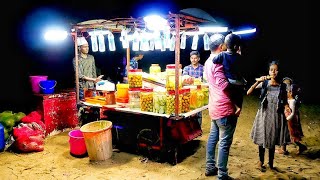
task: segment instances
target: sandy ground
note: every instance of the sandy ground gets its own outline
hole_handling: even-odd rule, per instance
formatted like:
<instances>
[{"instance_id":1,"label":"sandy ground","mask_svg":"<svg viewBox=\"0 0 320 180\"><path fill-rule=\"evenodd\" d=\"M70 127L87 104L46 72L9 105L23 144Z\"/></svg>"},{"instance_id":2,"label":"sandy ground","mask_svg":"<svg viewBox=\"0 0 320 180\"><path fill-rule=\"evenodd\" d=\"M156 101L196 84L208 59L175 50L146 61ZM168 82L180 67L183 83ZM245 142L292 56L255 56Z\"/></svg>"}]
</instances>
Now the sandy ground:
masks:
<instances>
[{"instance_id":1,"label":"sandy ground","mask_svg":"<svg viewBox=\"0 0 320 180\"><path fill-rule=\"evenodd\" d=\"M100 162L90 162L89 157L77 158L70 155L68 139L69 141L68 131L63 132L46 138L45 146L45 150L37 153L19 154L11 152L4 152L0 153L0 180L10 180L21 179L25 180L46 179L107 179L209 179L215 179L215 177L207 177L204 175L205 169L205 150L210 124L207 110L203 112L203 135L197 138L190 143L194 144L187 150L192 151L182 161L174 166L168 163L161 163L150 160L144 161L141 155L124 152L113 152L111 159ZM253 144L249 136L253 120L256 112L257 104L256 99L246 97L244 103L243 111L239 120L234 139L230 152L229 165L229 176L240 179L320 179L320 144L319 140L320 128L319 114L315 115L309 114L309 111L302 112L302 119L313 119L303 122L303 129L305 134L304 143L308 145L308 150L301 155L296 155L296 149L293 144L287 147L290 153L287 157L276 153L275 162L278 171L268 169L264 174L256 169L256 165L258 161L258 151L257 146Z\"/></svg>"}]
</instances>

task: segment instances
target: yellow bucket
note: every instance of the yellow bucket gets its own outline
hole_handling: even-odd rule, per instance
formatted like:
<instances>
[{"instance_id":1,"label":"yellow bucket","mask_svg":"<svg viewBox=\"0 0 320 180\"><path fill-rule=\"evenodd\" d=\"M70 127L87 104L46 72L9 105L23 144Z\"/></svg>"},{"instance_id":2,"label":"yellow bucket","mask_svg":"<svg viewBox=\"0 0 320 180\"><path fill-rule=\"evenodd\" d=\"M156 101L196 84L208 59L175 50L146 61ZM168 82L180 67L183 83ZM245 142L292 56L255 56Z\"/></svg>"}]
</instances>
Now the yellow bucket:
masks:
<instances>
[{"instance_id":1,"label":"yellow bucket","mask_svg":"<svg viewBox=\"0 0 320 180\"><path fill-rule=\"evenodd\" d=\"M85 141L86 147L90 161L99 161L109 159L112 155L113 150L112 145L112 121L101 120L88 123L84 125L79 129L82 133Z\"/></svg>"}]
</instances>

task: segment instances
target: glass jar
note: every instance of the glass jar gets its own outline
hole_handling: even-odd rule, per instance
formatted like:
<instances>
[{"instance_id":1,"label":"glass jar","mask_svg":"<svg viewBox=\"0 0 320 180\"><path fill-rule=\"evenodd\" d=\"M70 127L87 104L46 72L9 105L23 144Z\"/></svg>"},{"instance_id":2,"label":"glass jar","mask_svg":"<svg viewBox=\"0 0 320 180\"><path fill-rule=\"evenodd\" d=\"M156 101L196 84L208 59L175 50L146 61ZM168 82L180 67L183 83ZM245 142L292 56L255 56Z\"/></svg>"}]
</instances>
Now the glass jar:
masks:
<instances>
[{"instance_id":1,"label":"glass jar","mask_svg":"<svg viewBox=\"0 0 320 180\"><path fill-rule=\"evenodd\" d=\"M175 91L167 91L166 106L166 114L170 115L175 114ZM178 95L179 100L178 113L179 114L181 113L182 103L182 96L181 91L179 91Z\"/></svg>"},{"instance_id":2,"label":"glass jar","mask_svg":"<svg viewBox=\"0 0 320 180\"><path fill-rule=\"evenodd\" d=\"M131 90L130 88L128 92L129 96L129 108L131 109L135 109L140 110L140 88L131 88Z\"/></svg>"},{"instance_id":3,"label":"glass jar","mask_svg":"<svg viewBox=\"0 0 320 180\"><path fill-rule=\"evenodd\" d=\"M154 89L153 94L153 112L161 114L165 114L166 112L166 89L162 87L158 87Z\"/></svg>"},{"instance_id":4,"label":"glass jar","mask_svg":"<svg viewBox=\"0 0 320 180\"><path fill-rule=\"evenodd\" d=\"M129 88L141 88L142 86L142 69L130 69L128 72L128 80Z\"/></svg>"},{"instance_id":5,"label":"glass jar","mask_svg":"<svg viewBox=\"0 0 320 180\"><path fill-rule=\"evenodd\" d=\"M158 75L161 71L161 66L160 68L159 64L151 64L150 68L149 69L149 74L156 75Z\"/></svg>"},{"instance_id":6,"label":"glass jar","mask_svg":"<svg viewBox=\"0 0 320 180\"><path fill-rule=\"evenodd\" d=\"M201 88L201 85L198 85L197 88L197 108L199 108L203 106L204 106L204 94Z\"/></svg>"},{"instance_id":7,"label":"glass jar","mask_svg":"<svg viewBox=\"0 0 320 180\"><path fill-rule=\"evenodd\" d=\"M208 105L209 99L209 87L206 85L202 85L201 88L204 95L203 103L204 105Z\"/></svg>"},{"instance_id":8,"label":"glass jar","mask_svg":"<svg viewBox=\"0 0 320 180\"><path fill-rule=\"evenodd\" d=\"M191 98L190 89L188 88L182 88L182 101L181 105L182 103L181 112L184 113L189 112L190 110L190 96Z\"/></svg>"},{"instance_id":9,"label":"glass jar","mask_svg":"<svg viewBox=\"0 0 320 180\"><path fill-rule=\"evenodd\" d=\"M152 112L153 110L153 89L151 88L141 88L140 97L140 110L143 111Z\"/></svg>"},{"instance_id":10,"label":"glass jar","mask_svg":"<svg viewBox=\"0 0 320 180\"><path fill-rule=\"evenodd\" d=\"M175 64L168 64L166 67L166 87L167 91L175 90ZM178 84L178 88L179 90L182 86L182 82L181 77L182 71L180 67L179 68L179 72L178 76L179 76Z\"/></svg>"}]
</instances>

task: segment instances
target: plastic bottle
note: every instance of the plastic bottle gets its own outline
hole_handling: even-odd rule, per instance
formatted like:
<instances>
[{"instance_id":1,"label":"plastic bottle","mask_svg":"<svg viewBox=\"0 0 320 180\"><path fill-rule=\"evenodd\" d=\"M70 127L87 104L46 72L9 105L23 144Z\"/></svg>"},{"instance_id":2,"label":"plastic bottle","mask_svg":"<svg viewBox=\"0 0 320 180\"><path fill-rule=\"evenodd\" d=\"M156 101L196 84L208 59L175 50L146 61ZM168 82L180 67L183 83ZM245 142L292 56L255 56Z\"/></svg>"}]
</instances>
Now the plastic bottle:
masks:
<instances>
[{"instance_id":1,"label":"plastic bottle","mask_svg":"<svg viewBox=\"0 0 320 180\"><path fill-rule=\"evenodd\" d=\"M99 36L98 34L99 48L100 53L101 52L105 52L105 42L104 35L100 34Z\"/></svg>"},{"instance_id":2,"label":"plastic bottle","mask_svg":"<svg viewBox=\"0 0 320 180\"><path fill-rule=\"evenodd\" d=\"M109 33L108 35L109 49L111 51L115 51L115 46L114 37L112 33Z\"/></svg>"},{"instance_id":3,"label":"plastic bottle","mask_svg":"<svg viewBox=\"0 0 320 180\"><path fill-rule=\"evenodd\" d=\"M139 49L139 42L140 44L139 39L139 34L136 30L133 34L133 39L132 50L134 51L138 51Z\"/></svg>"},{"instance_id":4,"label":"plastic bottle","mask_svg":"<svg viewBox=\"0 0 320 180\"><path fill-rule=\"evenodd\" d=\"M186 45L186 35L184 31L181 36L180 50L181 49L185 49Z\"/></svg>"},{"instance_id":5,"label":"plastic bottle","mask_svg":"<svg viewBox=\"0 0 320 180\"><path fill-rule=\"evenodd\" d=\"M97 52L98 51L98 47L97 36L95 35L91 35L92 50L93 52Z\"/></svg>"},{"instance_id":6,"label":"plastic bottle","mask_svg":"<svg viewBox=\"0 0 320 180\"><path fill-rule=\"evenodd\" d=\"M205 33L203 37L204 46L204 50L209 50L209 41L210 39L207 33Z\"/></svg>"},{"instance_id":7,"label":"plastic bottle","mask_svg":"<svg viewBox=\"0 0 320 180\"><path fill-rule=\"evenodd\" d=\"M193 50L197 50L198 41L199 37L198 34L195 34L193 38L192 45L191 49Z\"/></svg>"},{"instance_id":8,"label":"plastic bottle","mask_svg":"<svg viewBox=\"0 0 320 180\"><path fill-rule=\"evenodd\" d=\"M170 40L170 51L174 51L175 49L175 35L172 35L172 36Z\"/></svg>"},{"instance_id":9,"label":"plastic bottle","mask_svg":"<svg viewBox=\"0 0 320 180\"><path fill-rule=\"evenodd\" d=\"M149 50L152 51L155 49L155 43L154 39L150 39L149 44Z\"/></svg>"}]
</instances>

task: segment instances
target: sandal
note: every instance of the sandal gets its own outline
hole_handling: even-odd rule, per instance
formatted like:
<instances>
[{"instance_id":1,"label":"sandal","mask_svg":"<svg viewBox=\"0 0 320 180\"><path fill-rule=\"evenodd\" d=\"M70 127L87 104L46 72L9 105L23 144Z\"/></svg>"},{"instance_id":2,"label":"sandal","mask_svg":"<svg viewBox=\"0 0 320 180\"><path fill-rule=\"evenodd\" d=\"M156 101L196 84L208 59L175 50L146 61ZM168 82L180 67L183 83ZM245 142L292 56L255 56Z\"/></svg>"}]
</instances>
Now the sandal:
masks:
<instances>
[{"instance_id":1,"label":"sandal","mask_svg":"<svg viewBox=\"0 0 320 180\"><path fill-rule=\"evenodd\" d=\"M275 152L279 154L288 155L289 155L289 152L287 150L285 151L281 149L276 149Z\"/></svg>"},{"instance_id":2,"label":"sandal","mask_svg":"<svg viewBox=\"0 0 320 180\"><path fill-rule=\"evenodd\" d=\"M298 155L302 154L306 149L307 151L307 147L305 145L301 145L299 148L299 149L297 153L297 155Z\"/></svg>"},{"instance_id":3,"label":"sandal","mask_svg":"<svg viewBox=\"0 0 320 180\"><path fill-rule=\"evenodd\" d=\"M258 167L256 168L262 172L266 172L266 167L267 166L263 165L263 163L259 161L257 166Z\"/></svg>"}]
</instances>

